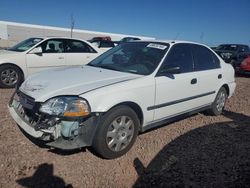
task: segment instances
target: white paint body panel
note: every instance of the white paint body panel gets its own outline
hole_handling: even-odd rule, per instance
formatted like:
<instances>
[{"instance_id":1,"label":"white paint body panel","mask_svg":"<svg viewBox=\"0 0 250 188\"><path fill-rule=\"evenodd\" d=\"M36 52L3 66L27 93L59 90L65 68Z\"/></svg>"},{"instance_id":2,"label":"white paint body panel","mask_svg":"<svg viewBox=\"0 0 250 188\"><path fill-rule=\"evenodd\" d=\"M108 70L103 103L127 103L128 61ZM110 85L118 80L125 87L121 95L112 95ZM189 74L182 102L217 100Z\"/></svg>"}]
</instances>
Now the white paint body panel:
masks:
<instances>
[{"instance_id":1,"label":"white paint body panel","mask_svg":"<svg viewBox=\"0 0 250 188\"><path fill-rule=\"evenodd\" d=\"M126 80L135 79L141 76L127 73L123 73L116 71L109 70L87 66L77 66L75 67L68 67L48 70L40 73L35 74L31 76L21 85L20 90L24 93L32 97L39 102L43 102L55 96L62 95L78 95L85 92L101 87L119 82Z\"/></svg>"},{"instance_id":2,"label":"white paint body panel","mask_svg":"<svg viewBox=\"0 0 250 188\"><path fill-rule=\"evenodd\" d=\"M43 53L42 55L38 55L30 53L28 53L24 56L26 56L26 60L27 70L29 75L48 69L61 67L63 66L67 66L67 63L65 59L65 53Z\"/></svg>"},{"instance_id":3,"label":"white paint body panel","mask_svg":"<svg viewBox=\"0 0 250 188\"><path fill-rule=\"evenodd\" d=\"M159 104L167 103L178 100L194 96L199 94L200 90L198 84L192 85L190 83L193 78L195 78L193 73L186 73L184 74L174 75L174 78L167 77L163 76L160 77L156 77L156 105L161 105ZM183 102L176 105L172 105L160 108L155 110L155 119L161 119L167 116L166 115L167 113L169 117L170 116L180 113L180 112L185 111L196 106L200 105L200 102L198 100L196 103L189 101L185 101L187 102Z\"/></svg>"}]
</instances>

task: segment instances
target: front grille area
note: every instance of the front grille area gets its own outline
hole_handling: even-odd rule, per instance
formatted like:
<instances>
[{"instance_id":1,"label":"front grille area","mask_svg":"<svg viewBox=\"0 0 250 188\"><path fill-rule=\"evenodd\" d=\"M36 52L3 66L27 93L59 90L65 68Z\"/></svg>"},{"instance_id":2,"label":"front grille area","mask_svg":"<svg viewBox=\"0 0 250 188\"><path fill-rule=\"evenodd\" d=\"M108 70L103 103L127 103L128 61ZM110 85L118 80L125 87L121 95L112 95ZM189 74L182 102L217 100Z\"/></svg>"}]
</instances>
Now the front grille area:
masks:
<instances>
[{"instance_id":1,"label":"front grille area","mask_svg":"<svg viewBox=\"0 0 250 188\"><path fill-rule=\"evenodd\" d=\"M27 109L32 110L35 106L35 100L31 97L30 97L19 91L18 90L17 94L19 97L20 102L23 107Z\"/></svg>"}]
</instances>

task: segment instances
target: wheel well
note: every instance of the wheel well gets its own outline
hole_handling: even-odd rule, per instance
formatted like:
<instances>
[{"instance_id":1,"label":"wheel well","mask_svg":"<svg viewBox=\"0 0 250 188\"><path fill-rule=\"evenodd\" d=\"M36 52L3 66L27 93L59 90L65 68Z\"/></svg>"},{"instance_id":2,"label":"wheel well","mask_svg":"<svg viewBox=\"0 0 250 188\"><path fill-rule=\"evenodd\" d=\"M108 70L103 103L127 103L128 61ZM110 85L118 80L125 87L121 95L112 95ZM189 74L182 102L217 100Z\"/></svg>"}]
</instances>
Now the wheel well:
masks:
<instances>
[{"instance_id":1,"label":"wheel well","mask_svg":"<svg viewBox=\"0 0 250 188\"><path fill-rule=\"evenodd\" d=\"M22 82L24 79L24 73L20 67L14 64L10 63L4 63L0 65L0 67L8 65L10 65L15 67L21 72L22 76Z\"/></svg>"},{"instance_id":2,"label":"wheel well","mask_svg":"<svg viewBox=\"0 0 250 188\"><path fill-rule=\"evenodd\" d=\"M139 129L140 131L143 123L143 114L142 110L139 105L133 102L123 102L121 103L120 103L112 107L113 108L117 106L123 105L128 106L132 109L134 110L138 117L140 122L140 126Z\"/></svg>"},{"instance_id":3,"label":"wheel well","mask_svg":"<svg viewBox=\"0 0 250 188\"><path fill-rule=\"evenodd\" d=\"M228 97L230 93L229 86L227 84L225 84L221 87L224 87L226 90Z\"/></svg>"}]
</instances>

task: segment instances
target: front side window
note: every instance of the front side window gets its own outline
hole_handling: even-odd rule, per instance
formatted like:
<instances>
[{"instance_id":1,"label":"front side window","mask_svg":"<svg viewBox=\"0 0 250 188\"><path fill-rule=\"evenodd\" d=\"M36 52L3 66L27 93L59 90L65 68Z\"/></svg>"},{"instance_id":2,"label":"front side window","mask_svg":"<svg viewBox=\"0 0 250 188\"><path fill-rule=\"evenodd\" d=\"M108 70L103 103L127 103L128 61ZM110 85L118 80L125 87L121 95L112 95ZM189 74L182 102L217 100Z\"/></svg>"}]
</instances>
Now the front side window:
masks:
<instances>
[{"instance_id":1,"label":"front side window","mask_svg":"<svg viewBox=\"0 0 250 188\"><path fill-rule=\"evenodd\" d=\"M67 53L95 53L96 51L87 44L81 41L75 40L67 40L66 48L65 49Z\"/></svg>"},{"instance_id":2,"label":"front side window","mask_svg":"<svg viewBox=\"0 0 250 188\"><path fill-rule=\"evenodd\" d=\"M98 67L117 71L126 72L143 75L148 75L152 73L156 69L167 50L168 50L169 44L165 43L160 43L140 42L134 42L130 43L124 43L113 48L107 52L103 54L88 64L90 66Z\"/></svg>"},{"instance_id":3,"label":"front side window","mask_svg":"<svg viewBox=\"0 0 250 188\"><path fill-rule=\"evenodd\" d=\"M194 57L195 65L195 70L198 71L206 70L215 69L220 67L220 63L218 58L207 48L203 46L199 45L191 45L193 46L192 48Z\"/></svg>"},{"instance_id":4,"label":"front side window","mask_svg":"<svg viewBox=\"0 0 250 188\"><path fill-rule=\"evenodd\" d=\"M64 40L62 39L50 39L46 41L39 45L42 49L42 52L45 53L63 53L64 51Z\"/></svg>"},{"instance_id":5,"label":"front side window","mask_svg":"<svg viewBox=\"0 0 250 188\"><path fill-rule=\"evenodd\" d=\"M30 38L28 39L27 39L23 41L8 49L8 50L12 51L23 52L29 49L44 39L40 38Z\"/></svg>"},{"instance_id":6,"label":"front side window","mask_svg":"<svg viewBox=\"0 0 250 188\"><path fill-rule=\"evenodd\" d=\"M169 52L169 53L163 63L162 66L159 71L164 70L175 67L179 67L180 69L180 73L185 73L193 71L193 60L191 51L190 46L189 44L175 44L171 49Z\"/></svg>"}]
</instances>

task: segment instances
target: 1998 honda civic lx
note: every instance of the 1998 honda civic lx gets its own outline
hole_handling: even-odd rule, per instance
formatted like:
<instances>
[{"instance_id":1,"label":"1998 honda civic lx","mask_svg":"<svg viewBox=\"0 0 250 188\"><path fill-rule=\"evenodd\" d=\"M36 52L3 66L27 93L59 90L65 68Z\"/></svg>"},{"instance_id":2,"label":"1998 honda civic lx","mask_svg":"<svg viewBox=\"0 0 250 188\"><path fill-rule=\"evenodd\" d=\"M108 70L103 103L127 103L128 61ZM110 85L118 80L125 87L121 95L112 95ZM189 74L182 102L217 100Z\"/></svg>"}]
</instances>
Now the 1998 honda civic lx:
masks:
<instances>
[{"instance_id":1,"label":"1998 honda civic lx","mask_svg":"<svg viewBox=\"0 0 250 188\"><path fill-rule=\"evenodd\" d=\"M173 41L135 41L117 46L93 60L88 64L83 66L50 70L32 75L16 90L9 103L9 110L12 117L21 128L31 136L44 141L46 145L56 148L67 150L89 146L101 157L109 159L115 158L123 155L132 147L139 133L171 121L179 117L207 110L214 115L222 114L226 99L232 96L236 86L233 67L225 62L214 52L209 48L203 45L191 42Z\"/></svg>"}]
</instances>

